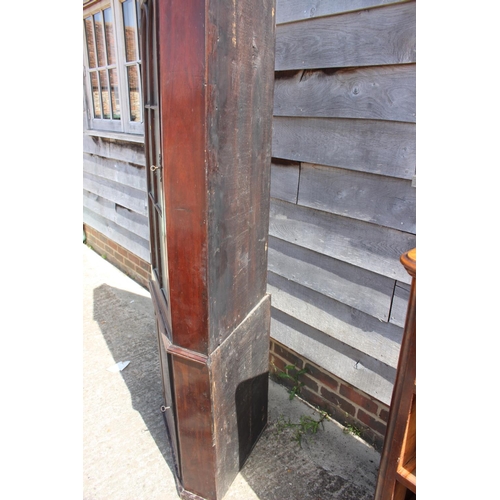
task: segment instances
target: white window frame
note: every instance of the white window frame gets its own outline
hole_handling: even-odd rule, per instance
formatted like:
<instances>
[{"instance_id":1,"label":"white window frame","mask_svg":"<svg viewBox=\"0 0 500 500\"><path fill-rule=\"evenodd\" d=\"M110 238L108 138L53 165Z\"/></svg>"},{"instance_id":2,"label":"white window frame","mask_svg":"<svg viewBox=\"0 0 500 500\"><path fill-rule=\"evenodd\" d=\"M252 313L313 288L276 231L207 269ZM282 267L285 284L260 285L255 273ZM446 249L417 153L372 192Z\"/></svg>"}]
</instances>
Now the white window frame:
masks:
<instances>
[{"instance_id":1,"label":"white window frame","mask_svg":"<svg viewBox=\"0 0 500 500\"><path fill-rule=\"evenodd\" d=\"M125 0L90 0L84 3L82 20L108 8L111 8L114 30L116 52L115 56L118 76L118 94L120 105L120 119L105 119L94 118L89 71L89 66L85 30L83 30L84 94L84 108L86 120L86 132L91 135L106 136L112 137L119 133L134 136L134 141L144 136L144 127L141 104L141 122L134 122L130 120L130 108L128 91L127 66L131 64L126 62L125 33L124 28L122 4ZM142 97L142 82L139 74L139 82ZM137 33L137 44L139 44L139 33ZM110 81L108 84L110 90Z\"/></svg>"}]
</instances>

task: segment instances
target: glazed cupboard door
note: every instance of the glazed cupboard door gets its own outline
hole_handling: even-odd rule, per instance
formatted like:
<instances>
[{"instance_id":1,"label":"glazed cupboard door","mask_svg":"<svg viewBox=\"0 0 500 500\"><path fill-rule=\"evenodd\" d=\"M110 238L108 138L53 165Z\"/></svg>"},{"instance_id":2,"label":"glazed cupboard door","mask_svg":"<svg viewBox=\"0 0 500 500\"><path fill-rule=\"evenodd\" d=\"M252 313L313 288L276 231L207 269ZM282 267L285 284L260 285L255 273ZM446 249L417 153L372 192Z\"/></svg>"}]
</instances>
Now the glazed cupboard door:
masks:
<instances>
[{"instance_id":1,"label":"glazed cupboard door","mask_svg":"<svg viewBox=\"0 0 500 500\"><path fill-rule=\"evenodd\" d=\"M143 64L142 78L144 98L145 151L147 174L148 204L150 232L150 245L152 270L151 287L154 294L159 313L167 329L167 335L171 337L171 318L169 302L169 282L166 237L164 182L161 140L160 105L159 93L157 55L157 17L155 0L144 0L141 9L141 44Z\"/></svg>"},{"instance_id":2,"label":"glazed cupboard door","mask_svg":"<svg viewBox=\"0 0 500 500\"><path fill-rule=\"evenodd\" d=\"M179 464L175 410L171 372L170 356L166 353L172 338L171 331L170 292L167 253L166 236L164 180L162 158L160 101L159 96L157 30L157 15L156 0L143 0L141 7L141 46L143 65L142 79L143 91L143 109L145 136L145 147L150 235L151 271L150 288L156 319L164 402L161 408L165 418L170 442L173 449L177 469ZM180 470L176 472L180 477Z\"/></svg>"}]
</instances>

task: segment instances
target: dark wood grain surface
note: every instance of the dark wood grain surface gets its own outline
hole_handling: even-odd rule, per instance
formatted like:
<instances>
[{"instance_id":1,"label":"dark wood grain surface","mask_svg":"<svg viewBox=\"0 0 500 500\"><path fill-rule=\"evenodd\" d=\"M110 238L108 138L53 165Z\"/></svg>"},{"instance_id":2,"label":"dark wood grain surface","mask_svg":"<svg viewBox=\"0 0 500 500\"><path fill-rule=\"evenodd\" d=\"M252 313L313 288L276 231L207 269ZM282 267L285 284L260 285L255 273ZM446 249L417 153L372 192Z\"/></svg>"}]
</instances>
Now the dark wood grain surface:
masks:
<instances>
[{"instance_id":1,"label":"dark wood grain surface","mask_svg":"<svg viewBox=\"0 0 500 500\"><path fill-rule=\"evenodd\" d=\"M208 270L210 293L210 351L214 351L263 297L266 287L266 251L268 232L273 88L274 78L274 0L253 1L246 0L235 2L210 1L207 16L207 165L208 221Z\"/></svg>"},{"instance_id":2,"label":"dark wood grain surface","mask_svg":"<svg viewBox=\"0 0 500 500\"><path fill-rule=\"evenodd\" d=\"M208 349L207 270L207 241L205 147L205 0L196 0L189 2L166 0L159 3L159 41L161 108L165 208L167 221L167 246L168 250L173 341L180 346L206 353Z\"/></svg>"},{"instance_id":3,"label":"dark wood grain surface","mask_svg":"<svg viewBox=\"0 0 500 500\"><path fill-rule=\"evenodd\" d=\"M226 2L215 0L196 0L191 2L159 1L159 76L163 178L163 196L169 276L171 321L160 334L160 341L167 354L162 359L169 367L163 370L164 383L169 383L174 411L171 427L175 428L179 461L179 479L184 496L195 495L211 500L220 499L250 452L267 420L267 378L268 374L270 305L266 290L270 187L271 136L274 72L274 0ZM152 280L152 289L158 298L157 316L162 316L160 294ZM230 371L232 375L230 384L219 376ZM217 433L225 425L228 432Z\"/></svg>"},{"instance_id":4,"label":"dark wood grain surface","mask_svg":"<svg viewBox=\"0 0 500 500\"><path fill-rule=\"evenodd\" d=\"M176 400L176 404L179 452L181 459L181 465L182 483L185 489L204 498L216 499L215 451L212 445L212 410L209 374L207 365L196 360L173 353L171 357L172 363L173 381Z\"/></svg>"}]
</instances>

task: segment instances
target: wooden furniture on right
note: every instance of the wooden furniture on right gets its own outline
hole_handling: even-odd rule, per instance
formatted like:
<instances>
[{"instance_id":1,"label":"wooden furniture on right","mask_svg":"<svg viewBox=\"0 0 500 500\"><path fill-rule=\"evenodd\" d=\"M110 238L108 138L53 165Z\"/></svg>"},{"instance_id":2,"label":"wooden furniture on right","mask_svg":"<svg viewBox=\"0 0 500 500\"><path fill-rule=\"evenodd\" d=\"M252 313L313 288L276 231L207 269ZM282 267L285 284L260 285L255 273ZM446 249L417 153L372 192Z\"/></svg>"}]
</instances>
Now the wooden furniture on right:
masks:
<instances>
[{"instance_id":1,"label":"wooden furniture on right","mask_svg":"<svg viewBox=\"0 0 500 500\"><path fill-rule=\"evenodd\" d=\"M408 307L396 378L392 396L389 418L380 465L377 485L375 495L375 500L407 500L416 499L416 248L401 256L401 262L412 277L412 282Z\"/></svg>"}]
</instances>

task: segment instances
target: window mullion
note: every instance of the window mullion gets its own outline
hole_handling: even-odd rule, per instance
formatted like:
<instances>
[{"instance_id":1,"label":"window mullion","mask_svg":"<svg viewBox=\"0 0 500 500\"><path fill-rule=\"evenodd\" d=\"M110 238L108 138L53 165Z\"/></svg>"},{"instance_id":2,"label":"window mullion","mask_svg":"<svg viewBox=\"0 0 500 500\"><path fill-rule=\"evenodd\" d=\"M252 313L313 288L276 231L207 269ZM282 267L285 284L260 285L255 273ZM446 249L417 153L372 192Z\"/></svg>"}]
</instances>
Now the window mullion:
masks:
<instances>
[{"instance_id":1,"label":"window mullion","mask_svg":"<svg viewBox=\"0 0 500 500\"><path fill-rule=\"evenodd\" d=\"M134 11L136 26L136 45L137 49L136 54L137 69L138 75L138 80L139 94L142 98L143 94L142 81L142 75L141 77L142 70L140 61L142 61L142 55L140 51L140 24L137 12L139 8L140 10L140 6L136 1ZM145 119L143 115L143 108L141 105L141 113L142 123L144 123Z\"/></svg>"},{"instance_id":2,"label":"window mullion","mask_svg":"<svg viewBox=\"0 0 500 500\"><path fill-rule=\"evenodd\" d=\"M92 31L94 52L95 62L95 71L97 82L97 96L99 103L100 116L99 120L103 118L103 109L101 95L102 97L100 82L99 72L98 68L99 64L98 58L97 41L95 21L94 14L91 18L92 20ZM95 115L95 111L94 96L92 90L92 78L91 81L92 103L93 107L92 111L94 119L99 119Z\"/></svg>"},{"instance_id":3,"label":"window mullion","mask_svg":"<svg viewBox=\"0 0 500 500\"><path fill-rule=\"evenodd\" d=\"M108 85L108 97L109 101L110 119L114 121L114 110L112 94L112 87L111 72L109 66L108 66L106 70Z\"/></svg>"},{"instance_id":4,"label":"window mullion","mask_svg":"<svg viewBox=\"0 0 500 500\"><path fill-rule=\"evenodd\" d=\"M126 68L124 64L125 59L124 36L124 27L121 6L121 2L118 0L112 0L111 4L116 30L115 36L116 46L116 51L118 78L118 88L120 103L120 110L122 131L129 132L128 124L130 113L127 87L128 85L126 72Z\"/></svg>"},{"instance_id":5,"label":"window mullion","mask_svg":"<svg viewBox=\"0 0 500 500\"><path fill-rule=\"evenodd\" d=\"M109 70L108 49L106 31L106 18L104 8L101 12L102 20L102 37L104 48L104 67L100 70L105 73L107 81L107 95L109 115L109 120L113 120L111 92L111 84ZM103 107L103 120L105 116Z\"/></svg>"},{"instance_id":6,"label":"window mullion","mask_svg":"<svg viewBox=\"0 0 500 500\"><path fill-rule=\"evenodd\" d=\"M105 69L107 80L108 103L109 107L109 119L112 120L114 119L113 107L112 96L112 85L110 69L109 64L109 54L108 37L106 31L106 16L103 8L102 13L103 24L102 22L103 32L104 49L105 57ZM113 36L115 30L113 28Z\"/></svg>"},{"instance_id":7,"label":"window mullion","mask_svg":"<svg viewBox=\"0 0 500 500\"><path fill-rule=\"evenodd\" d=\"M137 13L140 8L140 2L136 2L134 12L136 23L136 37L137 57L136 62L137 60L138 84L139 90L139 94L142 100L143 93L142 95L143 90L142 85L142 70L141 66L142 56L140 50L140 21L138 17ZM141 113L142 123L146 122L143 115L143 107L141 104Z\"/></svg>"},{"instance_id":8,"label":"window mullion","mask_svg":"<svg viewBox=\"0 0 500 500\"><path fill-rule=\"evenodd\" d=\"M95 26L95 20L94 15L91 16L92 22L92 30L93 44L94 50L95 64L96 68L97 68L99 64L98 60L97 49L97 40Z\"/></svg>"},{"instance_id":9,"label":"window mullion","mask_svg":"<svg viewBox=\"0 0 500 500\"><path fill-rule=\"evenodd\" d=\"M95 70L98 88L98 94L100 114L100 118L102 121L104 118L104 109L103 104L101 83L100 72L101 69L99 64L98 45L98 41L96 33L97 29L94 15L92 15L92 31L94 43L95 51L95 58L96 66ZM99 119L95 117L94 113L94 119ZM92 88L92 82L91 85Z\"/></svg>"},{"instance_id":10,"label":"window mullion","mask_svg":"<svg viewBox=\"0 0 500 500\"><path fill-rule=\"evenodd\" d=\"M89 67L90 69L90 64L88 54L88 45L86 29L83 32L83 36L84 44L83 42L84 50L84 57L83 61L85 73L84 76L84 88L86 97L85 102L87 121L87 129L90 125L90 121L93 117L93 107L91 110L90 106L92 103L91 99L92 97L91 93L90 74Z\"/></svg>"}]
</instances>

